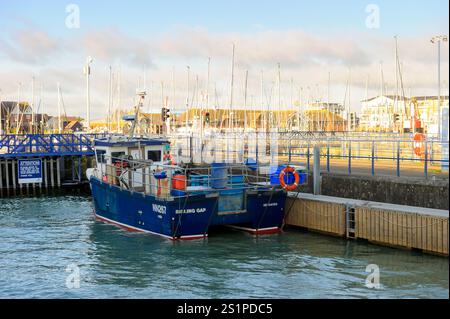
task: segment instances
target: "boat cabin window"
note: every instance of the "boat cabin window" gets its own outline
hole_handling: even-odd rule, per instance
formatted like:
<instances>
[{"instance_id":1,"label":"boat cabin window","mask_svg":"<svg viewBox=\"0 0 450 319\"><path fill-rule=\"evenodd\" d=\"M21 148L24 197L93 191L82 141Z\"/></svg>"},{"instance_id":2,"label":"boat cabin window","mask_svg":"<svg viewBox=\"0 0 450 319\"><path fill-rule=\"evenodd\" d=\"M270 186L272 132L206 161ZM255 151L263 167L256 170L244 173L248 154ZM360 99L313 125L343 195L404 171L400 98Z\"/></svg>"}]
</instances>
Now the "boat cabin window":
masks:
<instances>
[{"instance_id":1,"label":"boat cabin window","mask_svg":"<svg viewBox=\"0 0 450 319\"><path fill-rule=\"evenodd\" d=\"M97 155L97 163L106 163L106 157L105 159L106 151L107 150L98 150L96 151Z\"/></svg>"},{"instance_id":2,"label":"boat cabin window","mask_svg":"<svg viewBox=\"0 0 450 319\"><path fill-rule=\"evenodd\" d=\"M115 163L120 161L125 158L125 152L111 152L112 164L116 164Z\"/></svg>"},{"instance_id":3,"label":"boat cabin window","mask_svg":"<svg viewBox=\"0 0 450 319\"><path fill-rule=\"evenodd\" d=\"M160 162L161 160L161 151L159 150L149 150L147 153L147 157L148 159L153 161L154 162Z\"/></svg>"}]
</instances>

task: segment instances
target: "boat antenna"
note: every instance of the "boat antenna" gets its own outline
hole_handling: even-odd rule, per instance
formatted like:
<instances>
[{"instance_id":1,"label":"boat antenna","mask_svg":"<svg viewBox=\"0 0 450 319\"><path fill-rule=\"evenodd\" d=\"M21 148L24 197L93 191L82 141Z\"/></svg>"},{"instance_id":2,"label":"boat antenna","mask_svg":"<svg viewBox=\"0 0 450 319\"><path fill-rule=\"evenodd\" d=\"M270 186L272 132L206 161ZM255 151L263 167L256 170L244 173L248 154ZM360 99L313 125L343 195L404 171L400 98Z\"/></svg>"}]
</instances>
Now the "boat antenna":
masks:
<instances>
[{"instance_id":1,"label":"boat antenna","mask_svg":"<svg viewBox=\"0 0 450 319\"><path fill-rule=\"evenodd\" d=\"M146 95L146 91L138 91L137 94L139 96L139 100L138 103L135 108L135 112L134 117L132 122L132 126L130 130L129 136L131 139L134 135L134 132L136 127L136 123L138 120L139 113L140 109L142 106Z\"/></svg>"}]
</instances>

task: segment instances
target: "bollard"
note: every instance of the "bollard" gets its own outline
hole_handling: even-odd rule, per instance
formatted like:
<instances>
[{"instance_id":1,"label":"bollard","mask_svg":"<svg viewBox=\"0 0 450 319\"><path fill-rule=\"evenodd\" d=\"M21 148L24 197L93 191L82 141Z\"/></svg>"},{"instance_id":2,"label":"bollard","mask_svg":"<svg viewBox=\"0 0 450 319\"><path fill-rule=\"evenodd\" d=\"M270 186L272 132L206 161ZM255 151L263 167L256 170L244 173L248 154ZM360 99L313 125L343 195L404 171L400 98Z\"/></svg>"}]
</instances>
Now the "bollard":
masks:
<instances>
[{"instance_id":1,"label":"bollard","mask_svg":"<svg viewBox=\"0 0 450 319\"><path fill-rule=\"evenodd\" d=\"M320 149L318 145L314 145L314 152L313 156L314 156L313 176L313 189L314 195L319 195L320 193Z\"/></svg>"}]
</instances>

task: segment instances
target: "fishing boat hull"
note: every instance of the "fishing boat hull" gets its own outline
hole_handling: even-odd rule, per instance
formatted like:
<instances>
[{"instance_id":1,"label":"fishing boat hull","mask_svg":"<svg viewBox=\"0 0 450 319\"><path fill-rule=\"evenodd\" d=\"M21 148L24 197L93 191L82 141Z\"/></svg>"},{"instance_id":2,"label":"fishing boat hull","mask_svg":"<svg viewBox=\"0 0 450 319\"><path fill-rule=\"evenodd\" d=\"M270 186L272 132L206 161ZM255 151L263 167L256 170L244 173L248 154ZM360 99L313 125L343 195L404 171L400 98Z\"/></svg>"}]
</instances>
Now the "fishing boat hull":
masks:
<instances>
[{"instance_id":1,"label":"fishing boat hull","mask_svg":"<svg viewBox=\"0 0 450 319\"><path fill-rule=\"evenodd\" d=\"M218 212L213 217L212 225L225 225L237 229L249 232L253 234L271 234L279 232L284 219L284 208L287 194L281 190L247 190L241 193L231 194L221 194L218 207ZM235 203L239 203L241 196L244 203L242 210L237 209L231 210L227 208ZM219 204L221 201L226 202L227 206ZM238 204L234 206L240 206Z\"/></svg>"},{"instance_id":2,"label":"fishing boat hull","mask_svg":"<svg viewBox=\"0 0 450 319\"><path fill-rule=\"evenodd\" d=\"M207 237L208 227L215 210L214 207L217 201L217 196L205 195L194 196L188 200L185 198L173 198L173 200L168 200L160 199L154 196L128 190L102 181L95 177L90 177L90 183L93 197L94 207L96 217L102 220L122 227L129 230L150 233L174 240L179 239L197 239Z\"/></svg>"}]
</instances>

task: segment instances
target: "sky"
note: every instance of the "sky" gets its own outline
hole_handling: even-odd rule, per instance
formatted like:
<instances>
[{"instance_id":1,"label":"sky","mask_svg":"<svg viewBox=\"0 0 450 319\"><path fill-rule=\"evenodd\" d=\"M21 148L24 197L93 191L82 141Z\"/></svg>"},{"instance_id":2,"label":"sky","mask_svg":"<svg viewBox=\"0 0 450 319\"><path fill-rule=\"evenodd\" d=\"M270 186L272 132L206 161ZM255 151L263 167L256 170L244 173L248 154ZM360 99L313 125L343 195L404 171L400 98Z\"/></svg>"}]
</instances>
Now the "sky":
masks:
<instances>
[{"instance_id":1,"label":"sky","mask_svg":"<svg viewBox=\"0 0 450 319\"><path fill-rule=\"evenodd\" d=\"M228 107L232 101L236 107L245 103L245 75L248 70L247 91L247 105L278 107L286 107L293 101L309 102L320 99L349 104L352 110L360 111L360 100L380 93L382 70L386 92L395 94L395 36L397 36L404 95L437 95L437 47L429 41L433 35L448 35L448 0L340 0L305 0L216 0L114 1L0 0L0 100L32 100L31 83L34 76L35 103L41 105L46 113L55 114L57 101L56 86L60 82L65 111L71 115L85 116L86 93L83 67L87 56L92 56L91 89L92 118L100 118L106 115L109 96L109 67L111 66L113 80L112 107L129 108L134 102L136 88L145 86L149 94L146 109L160 109L164 96L174 111L185 108L188 93L187 89L189 65L189 104L205 103L208 91L210 104ZM442 92L448 95L448 42L441 45ZM233 43L235 47L234 86L231 94L231 64ZM278 63L280 67L280 98L278 98ZM210 61L209 89L207 83L208 58Z\"/></svg>"}]
</instances>

